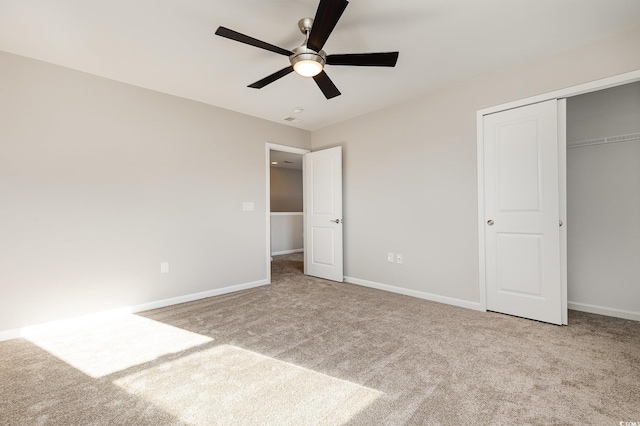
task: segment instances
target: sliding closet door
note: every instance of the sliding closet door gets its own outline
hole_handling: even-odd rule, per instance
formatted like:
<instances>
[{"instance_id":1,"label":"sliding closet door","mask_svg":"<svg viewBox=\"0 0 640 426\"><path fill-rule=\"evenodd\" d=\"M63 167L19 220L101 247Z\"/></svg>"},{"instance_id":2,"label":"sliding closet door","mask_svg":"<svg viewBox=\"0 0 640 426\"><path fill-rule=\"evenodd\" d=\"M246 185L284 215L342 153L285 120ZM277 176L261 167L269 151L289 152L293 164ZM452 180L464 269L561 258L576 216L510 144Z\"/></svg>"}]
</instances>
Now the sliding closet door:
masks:
<instances>
[{"instance_id":1,"label":"sliding closet door","mask_svg":"<svg viewBox=\"0 0 640 426\"><path fill-rule=\"evenodd\" d=\"M558 109L557 99L488 115L483 117L484 166L484 224L480 232L484 233L484 257L487 310L500 312L556 324L563 324L562 271L560 228L560 186Z\"/></svg>"}]
</instances>

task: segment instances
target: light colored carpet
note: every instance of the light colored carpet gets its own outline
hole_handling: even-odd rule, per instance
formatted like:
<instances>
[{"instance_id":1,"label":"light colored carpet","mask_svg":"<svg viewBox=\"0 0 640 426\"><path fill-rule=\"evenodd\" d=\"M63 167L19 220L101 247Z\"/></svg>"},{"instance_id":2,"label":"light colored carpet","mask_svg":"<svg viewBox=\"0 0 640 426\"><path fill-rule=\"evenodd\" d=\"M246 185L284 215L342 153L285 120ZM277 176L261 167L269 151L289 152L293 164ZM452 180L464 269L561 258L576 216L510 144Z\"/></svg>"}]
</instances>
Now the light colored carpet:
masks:
<instances>
[{"instance_id":1,"label":"light colored carpet","mask_svg":"<svg viewBox=\"0 0 640 426\"><path fill-rule=\"evenodd\" d=\"M501 424L507 425L534 424L618 425L621 421L640 422L640 323L571 311L567 328L497 314L477 312L347 284L341 284L302 276L300 255L279 256L274 263L273 285L134 315L124 314L30 332L27 337L0 343L0 425L188 425L304 425Z\"/></svg>"}]
</instances>

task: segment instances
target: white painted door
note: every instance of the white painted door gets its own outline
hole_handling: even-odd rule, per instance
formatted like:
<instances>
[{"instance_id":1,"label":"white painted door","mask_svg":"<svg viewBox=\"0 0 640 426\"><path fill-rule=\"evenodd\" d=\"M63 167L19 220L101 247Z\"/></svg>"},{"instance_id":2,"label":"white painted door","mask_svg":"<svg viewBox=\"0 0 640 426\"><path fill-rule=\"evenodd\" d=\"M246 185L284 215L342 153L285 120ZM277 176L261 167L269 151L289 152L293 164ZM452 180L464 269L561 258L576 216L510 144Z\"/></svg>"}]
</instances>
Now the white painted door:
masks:
<instances>
[{"instance_id":1,"label":"white painted door","mask_svg":"<svg viewBox=\"0 0 640 426\"><path fill-rule=\"evenodd\" d=\"M487 309L499 312L556 324L562 324L560 222L557 100L552 100L485 116L483 121L484 135L484 191L485 207L484 212L486 295Z\"/></svg>"},{"instance_id":2,"label":"white painted door","mask_svg":"<svg viewBox=\"0 0 640 426\"><path fill-rule=\"evenodd\" d=\"M305 274L340 282L343 282L343 235L342 212L342 147L336 147L328 149L305 154L304 171L305 229L304 252L305 259L304 264Z\"/></svg>"}]
</instances>

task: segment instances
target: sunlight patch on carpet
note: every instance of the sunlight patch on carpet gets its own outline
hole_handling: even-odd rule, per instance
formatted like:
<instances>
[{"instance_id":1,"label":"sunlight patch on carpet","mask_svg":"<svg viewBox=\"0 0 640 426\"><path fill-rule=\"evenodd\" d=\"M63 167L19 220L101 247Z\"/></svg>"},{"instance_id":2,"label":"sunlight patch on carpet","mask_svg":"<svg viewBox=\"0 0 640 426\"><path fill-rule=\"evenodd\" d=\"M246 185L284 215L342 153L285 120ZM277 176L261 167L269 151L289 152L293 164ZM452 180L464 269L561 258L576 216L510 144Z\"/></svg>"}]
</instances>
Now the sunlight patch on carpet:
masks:
<instances>
[{"instance_id":1,"label":"sunlight patch on carpet","mask_svg":"<svg viewBox=\"0 0 640 426\"><path fill-rule=\"evenodd\" d=\"M177 353L214 340L208 337L125 312L114 313L89 316L76 319L56 322L34 327L29 327L22 330L23 337L67 363L95 379L148 362L167 354Z\"/></svg>"},{"instance_id":2,"label":"sunlight patch on carpet","mask_svg":"<svg viewBox=\"0 0 640 426\"><path fill-rule=\"evenodd\" d=\"M118 379L113 382L132 394L145 399L184 422L195 424L246 424L279 425L343 424L382 395L382 392L230 345L223 345L203 350L131 375Z\"/></svg>"}]
</instances>

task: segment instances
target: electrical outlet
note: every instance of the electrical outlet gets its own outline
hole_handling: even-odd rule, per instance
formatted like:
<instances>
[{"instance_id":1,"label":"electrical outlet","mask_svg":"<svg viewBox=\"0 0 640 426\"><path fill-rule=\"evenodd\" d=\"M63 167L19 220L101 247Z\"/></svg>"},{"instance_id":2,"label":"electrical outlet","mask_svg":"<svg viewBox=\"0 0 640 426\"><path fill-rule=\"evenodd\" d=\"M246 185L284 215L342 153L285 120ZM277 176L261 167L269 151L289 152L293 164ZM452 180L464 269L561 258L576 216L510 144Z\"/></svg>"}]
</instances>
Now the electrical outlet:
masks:
<instances>
[{"instance_id":1,"label":"electrical outlet","mask_svg":"<svg viewBox=\"0 0 640 426\"><path fill-rule=\"evenodd\" d=\"M396 261L398 264L402 264L403 262L403 255L399 253L396 256Z\"/></svg>"},{"instance_id":2,"label":"electrical outlet","mask_svg":"<svg viewBox=\"0 0 640 426\"><path fill-rule=\"evenodd\" d=\"M387 261L391 263L395 262L394 261L394 253L390 252L387 255Z\"/></svg>"},{"instance_id":3,"label":"electrical outlet","mask_svg":"<svg viewBox=\"0 0 640 426\"><path fill-rule=\"evenodd\" d=\"M167 261L163 262L161 262L160 267L160 273L169 273L169 262Z\"/></svg>"}]
</instances>

